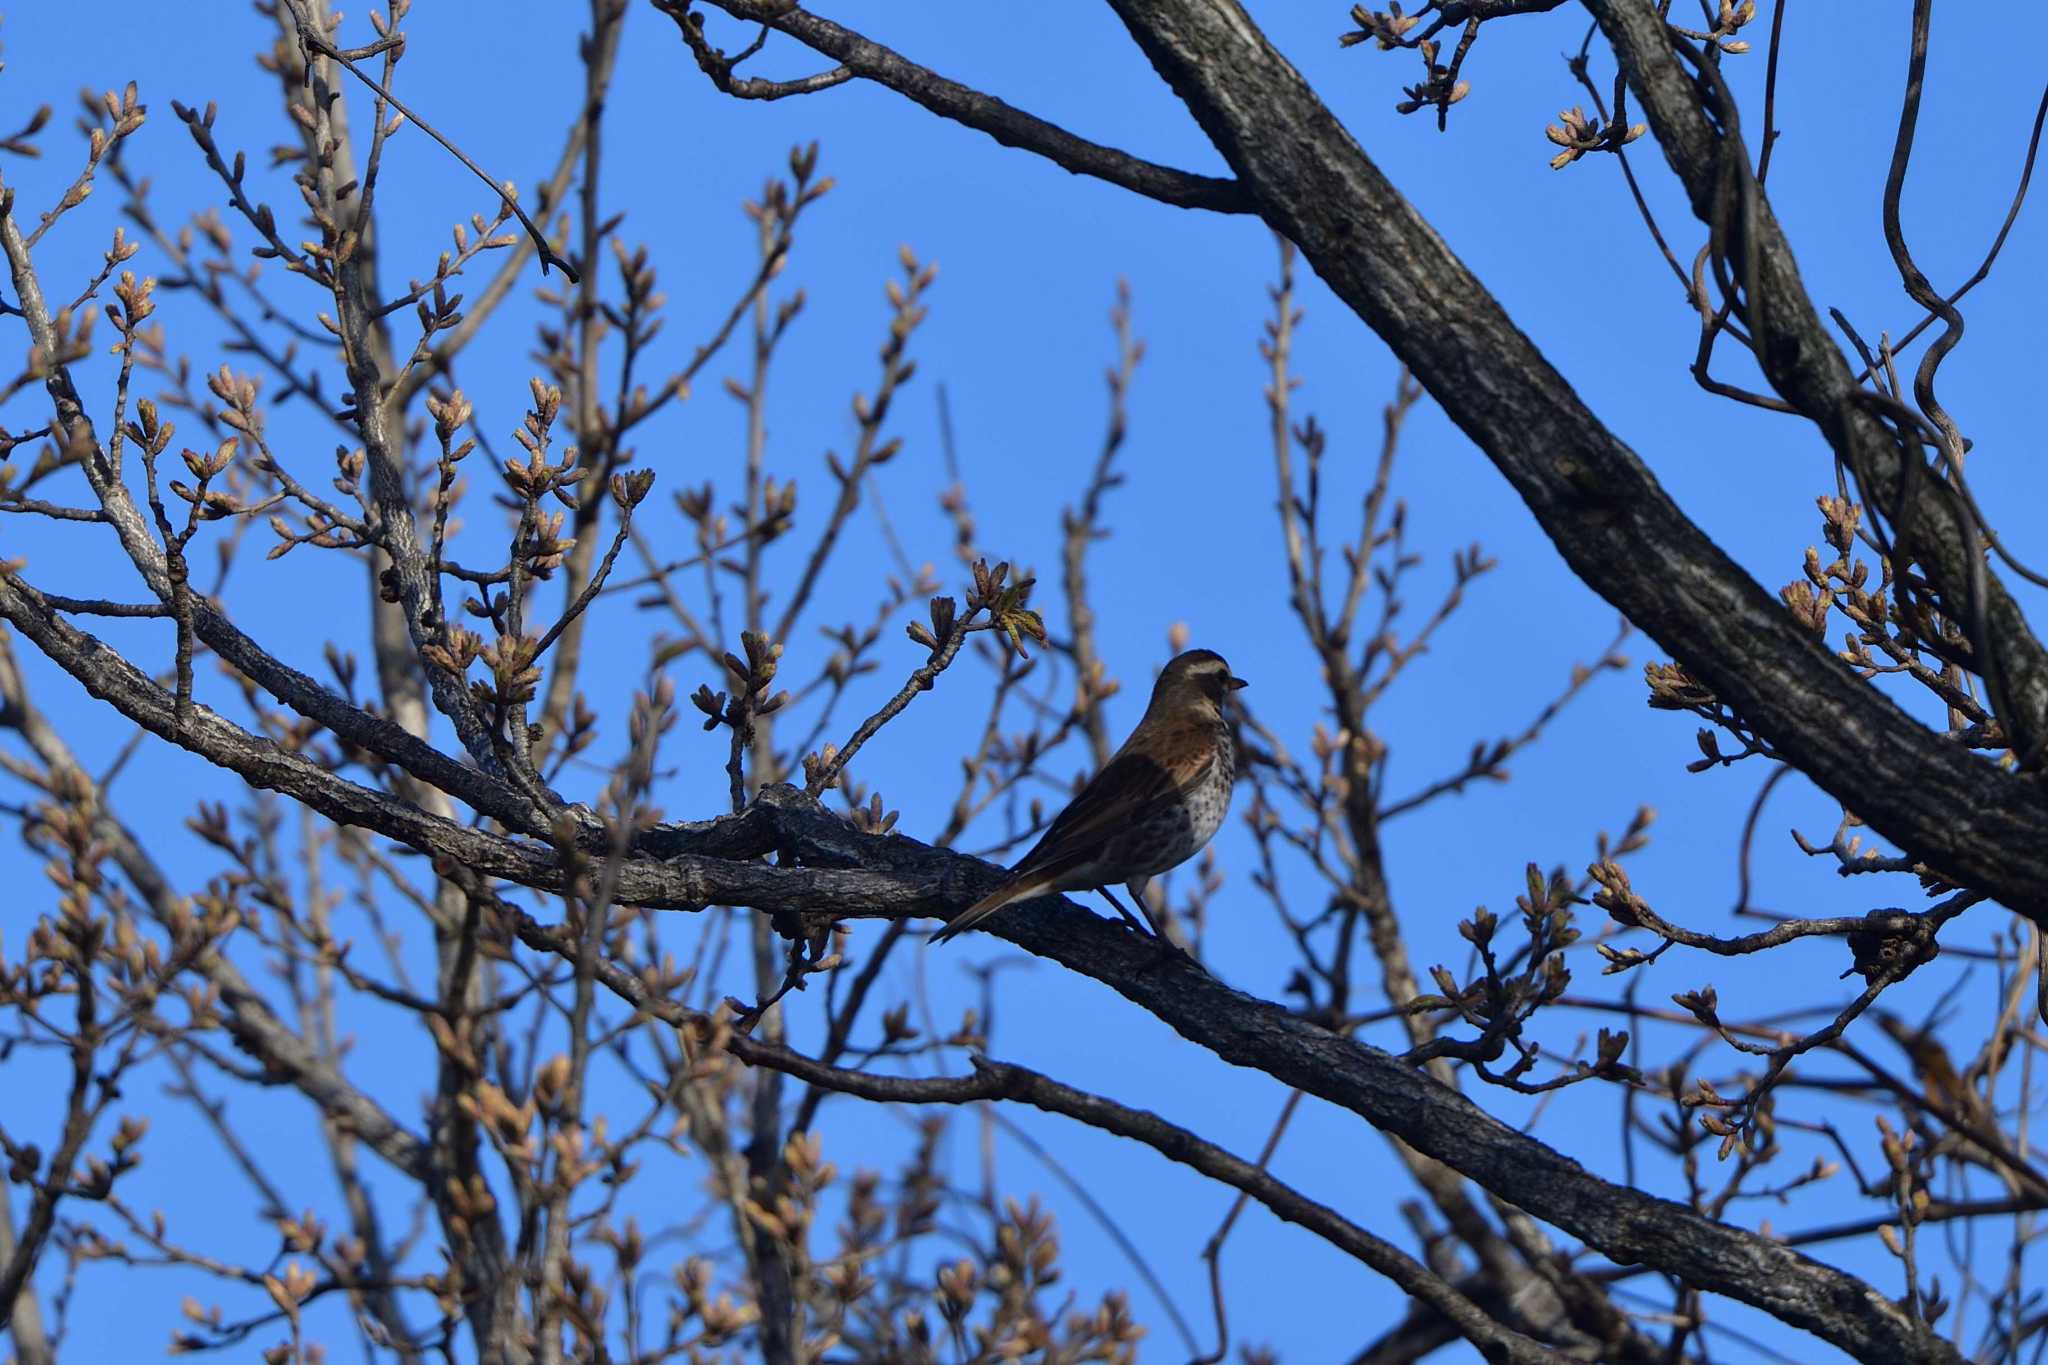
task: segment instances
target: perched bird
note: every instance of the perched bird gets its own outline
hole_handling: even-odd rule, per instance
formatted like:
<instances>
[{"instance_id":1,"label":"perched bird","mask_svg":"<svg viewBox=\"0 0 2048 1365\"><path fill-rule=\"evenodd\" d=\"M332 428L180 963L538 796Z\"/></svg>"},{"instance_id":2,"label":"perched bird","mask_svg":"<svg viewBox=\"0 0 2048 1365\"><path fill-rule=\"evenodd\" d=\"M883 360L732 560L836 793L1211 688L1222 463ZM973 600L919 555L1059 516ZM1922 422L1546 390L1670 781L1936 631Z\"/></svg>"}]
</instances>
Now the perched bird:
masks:
<instances>
[{"instance_id":1,"label":"perched bird","mask_svg":"<svg viewBox=\"0 0 2048 1365\"><path fill-rule=\"evenodd\" d=\"M993 892L958 914L930 940L943 943L1006 906L1049 893L1096 889L1134 926L1143 929L1107 888L1113 883L1124 884L1150 919L1144 892L1149 879L1193 857L1220 828L1230 802L1235 774L1234 744L1222 711L1226 695L1245 686L1217 653L1199 648L1176 655L1160 674L1143 718L1124 744L1054 820L1038 843Z\"/></svg>"}]
</instances>

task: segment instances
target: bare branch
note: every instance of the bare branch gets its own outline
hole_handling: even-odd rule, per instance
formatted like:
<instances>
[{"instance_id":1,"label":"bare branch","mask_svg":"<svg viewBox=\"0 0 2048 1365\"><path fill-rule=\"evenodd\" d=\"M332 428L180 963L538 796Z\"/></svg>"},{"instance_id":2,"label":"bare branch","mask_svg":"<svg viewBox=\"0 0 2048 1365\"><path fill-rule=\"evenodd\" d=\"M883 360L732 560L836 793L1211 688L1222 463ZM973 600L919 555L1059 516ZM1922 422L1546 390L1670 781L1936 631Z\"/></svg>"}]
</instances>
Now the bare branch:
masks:
<instances>
[{"instance_id":1,"label":"bare branch","mask_svg":"<svg viewBox=\"0 0 2048 1365\"><path fill-rule=\"evenodd\" d=\"M942 117L989 135L1001 144L1033 152L1074 173L1092 176L1174 206L1233 213L1255 212L1251 199L1237 183L1166 168L1087 141L997 99L954 82L836 23L780 0L707 0L735 18L765 25L789 36L838 63L854 75L887 86ZM697 22L688 0L657 0L657 6L681 27Z\"/></svg>"}]
</instances>

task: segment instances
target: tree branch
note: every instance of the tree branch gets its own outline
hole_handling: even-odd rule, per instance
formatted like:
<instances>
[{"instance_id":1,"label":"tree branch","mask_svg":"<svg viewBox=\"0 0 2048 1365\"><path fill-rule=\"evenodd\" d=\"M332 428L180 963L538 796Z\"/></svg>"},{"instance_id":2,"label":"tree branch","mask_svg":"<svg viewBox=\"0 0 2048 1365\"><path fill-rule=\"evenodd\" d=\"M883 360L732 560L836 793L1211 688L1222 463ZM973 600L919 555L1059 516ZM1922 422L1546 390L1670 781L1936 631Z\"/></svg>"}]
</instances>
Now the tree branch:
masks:
<instances>
[{"instance_id":1,"label":"tree branch","mask_svg":"<svg viewBox=\"0 0 2048 1365\"><path fill-rule=\"evenodd\" d=\"M1945 1343L1924 1347L1904 1314L1877 1289L1760 1236L1703 1217L1689 1209L1601 1179L1542 1143L1502 1123L1461 1095L1368 1045L1343 1038L1283 1008L1234 990L1191 962L1159 963L1156 947L1060 898L1043 898L992 916L987 925L997 936L1102 982L1204 1048L1345 1108L1515 1205L1579 1238L1617 1263L1650 1265L1707 1291L1728 1295L1820 1336L1861 1358L1953 1360ZM788 787L765 789L756 805L774 809L783 857L808 864L858 866L909 884L991 886L1000 872L974 859L897 835L866 835Z\"/></svg>"},{"instance_id":2,"label":"tree branch","mask_svg":"<svg viewBox=\"0 0 2048 1365\"><path fill-rule=\"evenodd\" d=\"M959 1104L998 1099L1017 1101L1147 1145L1164 1156L1256 1198L1278 1217L1308 1230L1390 1279L1412 1297L1442 1314L1491 1361L1559 1363L1574 1359L1505 1327L1414 1258L1244 1160L1157 1115L1077 1090L1023 1067L973 1058L973 1076L926 1079L875 1075L828 1065L785 1049L735 1035L729 1047L751 1065L771 1068L832 1090L879 1102Z\"/></svg>"}]
</instances>

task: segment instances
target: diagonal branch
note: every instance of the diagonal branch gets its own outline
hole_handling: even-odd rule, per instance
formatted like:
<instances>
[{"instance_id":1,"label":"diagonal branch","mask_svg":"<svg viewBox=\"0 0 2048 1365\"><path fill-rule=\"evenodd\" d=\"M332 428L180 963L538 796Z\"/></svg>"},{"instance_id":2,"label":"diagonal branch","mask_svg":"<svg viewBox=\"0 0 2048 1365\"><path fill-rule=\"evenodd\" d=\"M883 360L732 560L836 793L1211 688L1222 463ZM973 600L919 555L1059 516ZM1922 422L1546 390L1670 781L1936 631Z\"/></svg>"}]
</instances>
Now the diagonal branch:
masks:
<instances>
[{"instance_id":1,"label":"diagonal branch","mask_svg":"<svg viewBox=\"0 0 2048 1365\"><path fill-rule=\"evenodd\" d=\"M730 1052L745 1063L790 1075L815 1087L882 1103L965 1104L991 1100L1018 1101L1145 1144L1169 1158L1259 1200L1279 1218L1307 1229L1391 1280L1452 1323L1488 1360L1553 1365L1572 1359L1503 1326L1439 1276L1401 1250L1251 1164L1160 1116L1070 1087L1024 1067L974 1058L972 1076L923 1078L881 1075L840 1067L740 1032L716 1032L718 1026L685 1006L662 998L640 977L613 962L595 964L597 979L636 1010L692 1032L711 1027ZM566 929L548 927L513 909L500 907L527 946L573 959L578 951L574 938Z\"/></svg>"},{"instance_id":2,"label":"diagonal branch","mask_svg":"<svg viewBox=\"0 0 2048 1365\"><path fill-rule=\"evenodd\" d=\"M470 157L402 101L383 83L363 71L349 54L335 46L293 0L287 0L301 49L321 55L339 64L376 93L409 122L417 126L501 198L502 205L516 216L538 253L543 275L551 267L559 269L573 283L580 277L577 268L553 253L546 235L518 203L504 182L495 181ZM393 37L402 47L402 38Z\"/></svg>"},{"instance_id":3,"label":"diagonal branch","mask_svg":"<svg viewBox=\"0 0 2048 1365\"><path fill-rule=\"evenodd\" d=\"M150 732L238 775L252 787L282 793L340 824L369 829L439 861L538 890L569 892L575 878L551 844L496 835L341 778L309 758L240 727L201 704L180 717L174 696L104 643L64 621L25 582L0 575L0 616L90 692ZM764 809L702 824L666 826L648 833L636 853L613 866L619 903L696 911L714 904L777 910L804 907L847 917L944 917L987 890L995 879L991 867L971 859L941 875L906 878L847 866L777 867L756 860L780 848L775 812ZM594 823L573 830L587 849L607 852L600 825Z\"/></svg>"},{"instance_id":4,"label":"diagonal branch","mask_svg":"<svg viewBox=\"0 0 2048 1365\"><path fill-rule=\"evenodd\" d=\"M1711 1292L1726 1294L1836 1343L1860 1359L1953 1360L1946 1345L1924 1346L1908 1318L1877 1289L1766 1238L1701 1216L1688 1208L1600 1178L1550 1147L1502 1123L1463 1096L1374 1047L1339 1036L1281 1007L1234 990L1189 961L1161 966L1155 949L1133 934L1060 898L1044 898L990 918L996 935L1106 984L1198 1045L1343 1107L1534 1216L1559 1227L1618 1263L1649 1265ZM976 859L899 836L865 835L789 787L765 789L757 805L776 812L778 849L812 868L857 865L907 886L991 886L1000 872ZM815 900L804 909L830 910Z\"/></svg>"}]
</instances>

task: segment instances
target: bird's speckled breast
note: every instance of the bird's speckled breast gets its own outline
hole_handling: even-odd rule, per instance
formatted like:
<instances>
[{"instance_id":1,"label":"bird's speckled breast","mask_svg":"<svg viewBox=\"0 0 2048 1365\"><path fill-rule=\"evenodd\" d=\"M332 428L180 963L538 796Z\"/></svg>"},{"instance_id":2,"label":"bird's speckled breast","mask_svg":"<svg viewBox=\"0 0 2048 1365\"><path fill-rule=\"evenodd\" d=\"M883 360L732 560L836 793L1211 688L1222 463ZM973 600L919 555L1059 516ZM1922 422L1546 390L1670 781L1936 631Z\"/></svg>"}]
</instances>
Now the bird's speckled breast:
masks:
<instances>
[{"instance_id":1,"label":"bird's speckled breast","mask_svg":"<svg viewBox=\"0 0 2048 1365\"><path fill-rule=\"evenodd\" d=\"M1228 811L1235 777L1235 752L1228 729L1220 726L1215 738L1216 760L1200 783L1188 791L1183 802L1165 804L1157 816L1132 828L1122 843L1117 860L1131 865L1134 872L1149 876L1165 872L1194 856L1219 830Z\"/></svg>"},{"instance_id":2,"label":"bird's speckled breast","mask_svg":"<svg viewBox=\"0 0 2048 1365\"><path fill-rule=\"evenodd\" d=\"M1216 744L1216 761L1207 778L1188 794L1191 845L1184 857L1191 856L1208 842L1219 829L1227 813L1233 788L1235 772L1235 755L1230 730L1220 726Z\"/></svg>"}]
</instances>

